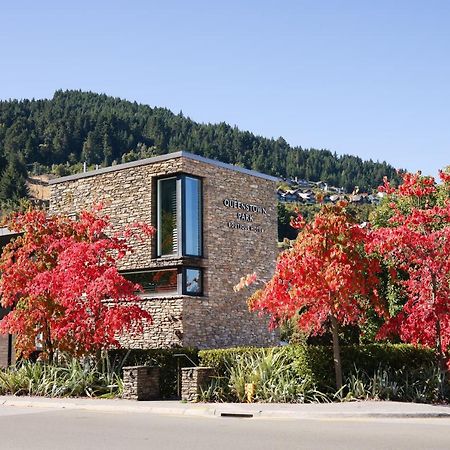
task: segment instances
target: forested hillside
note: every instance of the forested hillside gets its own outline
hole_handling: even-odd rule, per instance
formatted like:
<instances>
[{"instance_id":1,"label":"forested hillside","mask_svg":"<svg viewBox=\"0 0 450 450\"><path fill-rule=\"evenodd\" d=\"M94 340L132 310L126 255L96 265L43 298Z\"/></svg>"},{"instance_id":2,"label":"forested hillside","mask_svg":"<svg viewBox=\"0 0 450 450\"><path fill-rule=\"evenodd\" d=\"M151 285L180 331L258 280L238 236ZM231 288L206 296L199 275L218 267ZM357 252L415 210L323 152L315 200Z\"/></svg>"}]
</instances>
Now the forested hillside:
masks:
<instances>
[{"instance_id":1,"label":"forested hillside","mask_svg":"<svg viewBox=\"0 0 450 450\"><path fill-rule=\"evenodd\" d=\"M196 123L182 114L175 114L164 108L155 108L95 93L76 91L57 91L51 100L0 101L0 168L3 175L0 181L0 201L11 196L9 182L14 176L22 197L24 187L22 182L25 168L36 173L52 170L60 175L80 171L82 163L105 166L183 149L200 155L257 170L269 174L285 177L297 177L314 181L323 180L334 186L341 186L350 191L356 184L362 189L369 189L379 185L384 174L391 178L396 178L395 169L388 164L368 161L352 156L339 156L327 150L307 149L292 147L282 138L270 139L255 135L248 131L242 131L225 123L213 124Z\"/></svg>"}]
</instances>

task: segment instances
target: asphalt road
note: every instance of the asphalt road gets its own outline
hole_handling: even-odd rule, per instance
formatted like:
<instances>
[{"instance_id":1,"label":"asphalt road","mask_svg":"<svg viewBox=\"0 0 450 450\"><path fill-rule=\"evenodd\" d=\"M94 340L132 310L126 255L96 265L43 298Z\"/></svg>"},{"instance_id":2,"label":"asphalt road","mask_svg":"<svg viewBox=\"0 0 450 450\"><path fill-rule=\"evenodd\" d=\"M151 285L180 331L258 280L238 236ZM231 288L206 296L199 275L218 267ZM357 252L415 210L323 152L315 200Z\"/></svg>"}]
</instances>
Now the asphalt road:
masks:
<instances>
[{"instance_id":1,"label":"asphalt road","mask_svg":"<svg viewBox=\"0 0 450 450\"><path fill-rule=\"evenodd\" d=\"M273 420L254 418L183 417L124 412L98 412L79 410L61 410L0 406L0 449L68 450L75 449L116 450L152 449L165 450L179 449L214 450L229 449L233 450L324 449L409 449L450 449L450 419L445 418L423 419L361 419Z\"/></svg>"}]
</instances>

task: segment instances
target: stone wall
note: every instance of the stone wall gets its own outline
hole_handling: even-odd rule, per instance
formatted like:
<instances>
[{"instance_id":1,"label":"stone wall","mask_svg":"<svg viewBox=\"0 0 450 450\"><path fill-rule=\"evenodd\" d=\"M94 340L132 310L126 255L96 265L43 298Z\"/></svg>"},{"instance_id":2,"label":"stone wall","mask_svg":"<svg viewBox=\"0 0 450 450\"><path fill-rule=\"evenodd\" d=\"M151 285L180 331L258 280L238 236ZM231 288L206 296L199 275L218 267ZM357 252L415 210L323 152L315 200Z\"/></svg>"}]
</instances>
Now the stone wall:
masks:
<instances>
[{"instance_id":1,"label":"stone wall","mask_svg":"<svg viewBox=\"0 0 450 450\"><path fill-rule=\"evenodd\" d=\"M203 185L204 199L204 237L207 266L205 273L205 290L208 294L206 298L189 298L184 301L183 317L185 345L197 345L202 348L219 348L246 345L263 346L277 344L276 334L268 332L266 319L248 311L246 300L255 289L245 290L237 293L233 292L233 286L237 284L242 276L256 271L260 278L268 280L273 274L277 252L277 219L275 182L186 158L183 162L183 168L185 172L204 177ZM237 219L237 213L242 213L242 209L226 207L223 202L227 199L261 206L266 209L266 214L259 213L253 214L253 223ZM229 222L239 223L244 226L261 227L261 232L228 227Z\"/></svg>"},{"instance_id":2,"label":"stone wall","mask_svg":"<svg viewBox=\"0 0 450 450\"><path fill-rule=\"evenodd\" d=\"M85 209L91 209L93 205L103 204L102 212L110 217L113 230L119 230L136 222L140 222L154 225L156 195L154 185L156 178L180 172L182 163L181 157L169 160L105 173L98 173L92 172L93 176L51 185L50 213L59 213L72 214ZM146 267L158 266L158 262L154 259L156 255L156 239L142 241L138 240L131 241L135 252L121 260L121 269L132 269Z\"/></svg>"},{"instance_id":3,"label":"stone wall","mask_svg":"<svg viewBox=\"0 0 450 450\"><path fill-rule=\"evenodd\" d=\"M9 348L10 338L8 334L0 334L0 368L8 367L9 357L11 358L11 364L15 363L15 357L14 348L11 349L11 355L9 355ZM7 314L7 310L0 306L0 320Z\"/></svg>"},{"instance_id":4,"label":"stone wall","mask_svg":"<svg viewBox=\"0 0 450 450\"><path fill-rule=\"evenodd\" d=\"M5 368L8 364L8 335L0 334L0 368Z\"/></svg>"},{"instance_id":5,"label":"stone wall","mask_svg":"<svg viewBox=\"0 0 450 450\"><path fill-rule=\"evenodd\" d=\"M184 346L183 335L183 319L182 321L184 301L183 296L177 297L157 297L150 299L143 298L139 306L151 314L153 321L152 325L145 325L143 332L135 330L118 337L122 347L127 348L143 349L148 348L165 348L180 347Z\"/></svg>"},{"instance_id":6,"label":"stone wall","mask_svg":"<svg viewBox=\"0 0 450 450\"><path fill-rule=\"evenodd\" d=\"M102 203L104 213L109 215L115 230L138 221L156 225L156 181L158 177L181 173L191 174L203 178L203 226L204 258L171 257L156 258L155 240L131 243L136 251L121 262L121 269L159 268L184 265L202 267L204 271L204 297L187 296L159 297L142 300L142 306L154 316L154 324L146 327L143 334L132 333L122 338L123 345L133 348L149 348L183 346L196 346L200 348L215 348L242 345L272 345L276 343L276 335L268 331L266 319L248 311L246 299L255 289L234 293L233 286L239 282L240 277L256 271L261 278L269 279L273 272L277 251L277 219L275 182L201 159L183 155L159 161L115 168L60 182L51 185L50 212L69 214L91 208L93 204ZM230 206L230 201L235 201L264 207L263 211L241 216L246 211L238 207Z\"/></svg>"},{"instance_id":7,"label":"stone wall","mask_svg":"<svg viewBox=\"0 0 450 450\"><path fill-rule=\"evenodd\" d=\"M214 375L214 369L206 367L189 367L181 369L181 399L184 401L191 401L193 402L198 401L202 391L206 389L211 379Z\"/></svg>"},{"instance_id":8,"label":"stone wall","mask_svg":"<svg viewBox=\"0 0 450 450\"><path fill-rule=\"evenodd\" d=\"M155 400L160 398L160 367L134 366L132 367L123 367L123 393L122 398L126 399L141 400Z\"/></svg>"},{"instance_id":9,"label":"stone wall","mask_svg":"<svg viewBox=\"0 0 450 450\"><path fill-rule=\"evenodd\" d=\"M14 336L9 337L7 334L0 334L0 368L4 368L7 367L9 362L13 365L16 361L16 356L14 346L15 339ZM11 354L9 355L10 338L11 340ZM8 360L10 356L10 361Z\"/></svg>"}]
</instances>

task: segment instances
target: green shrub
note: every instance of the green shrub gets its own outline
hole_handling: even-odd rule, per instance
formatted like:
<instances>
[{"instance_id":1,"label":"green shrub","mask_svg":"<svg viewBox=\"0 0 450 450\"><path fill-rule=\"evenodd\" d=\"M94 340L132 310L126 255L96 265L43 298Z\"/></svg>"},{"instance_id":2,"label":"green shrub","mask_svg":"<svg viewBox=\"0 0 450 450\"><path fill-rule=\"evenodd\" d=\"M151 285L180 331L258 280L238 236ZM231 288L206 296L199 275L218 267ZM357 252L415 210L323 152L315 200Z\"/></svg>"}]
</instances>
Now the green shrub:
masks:
<instances>
[{"instance_id":1,"label":"green shrub","mask_svg":"<svg viewBox=\"0 0 450 450\"><path fill-rule=\"evenodd\" d=\"M365 370L367 372L374 372L380 365L394 369L398 369L409 368L414 370L418 367L427 367L436 365L435 356L433 350L428 348L406 344L371 344L367 345L357 345L342 348L342 357L344 370L350 370L355 366Z\"/></svg>"},{"instance_id":2,"label":"green shrub","mask_svg":"<svg viewBox=\"0 0 450 450\"><path fill-rule=\"evenodd\" d=\"M177 390L178 368L185 367L191 367L198 364L198 350L193 348L177 348L173 349L115 349L108 352L111 360L115 361L124 360L123 366L131 366L144 365L160 367L160 379L161 397L164 399L176 398L178 395ZM183 354L189 357L175 357L174 354Z\"/></svg>"},{"instance_id":3,"label":"green shrub","mask_svg":"<svg viewBox=\"0 0 450 450\"><path fill-rule=\"evenodd\" d=\"M55 397L79 397L83 396L96 397L113 397L121 395L123 387L122 379L119 375L119 367L111 364L105 357L98 363L88 359L82 360L60 358L58 363L51 364L40 362L21 361L16 368L12 366L0 372L0 395L31 395Z\"/></svg>"},{"instance_id":4,"label":"green shrub","mask_svg":"<svg viewBox=\"0 0 450 450\"><path fill-rule=\"evenodd\" d=\"M255 399L262 401L273 402L291 402L296 400L296 390L297 380L292 370L292 361L290 361L285 353L277 351L273 349L269 349L257 354L251 353L240 355L235 362L229 368L229 385L232 392L240 402L245 401L246 396L245 387L246 383L251 383L255 385Z\"/></svg>"},{"instance_id":5,"label":"green shrub","mask_svg":"<svg viewBox=\"0 0 450 450\"><path fill-rule=\"evenodd\" d=\"M201 401L233 401L241 402L246 401L246 393L245 388L246 384L254 384L255 390L253 400L263 402L287 402L326 401L327 397L317 391L307 371L299 371L296 365L300 359L295 357L303 350L299 348L289 348L289 352L284 348L272 348L266 349L258 348L240 348L215 351L201 352L204 357L203 361L207 361L217 369L224 368L223 376L214 377L209 386L202 392Z\"/></svg>"},{"instance_id":6,"label":"green shrub","mask_svg":"<svg viewBox=\"0 0 450 450\"><path fill-rule=\"evenodd\" d=\"M341 349L343 372L346 385L339 393L335 393L335 380L332 347L318 346L292 345L270 349L248 347L199 351L201 365L215 368L220 383L215 381L225 398L228 393L234 393L235 400L242 401L243 384L251 382L252 377L260 379L271 376L275 369L264 364L270 354L272 367L278 361L282 361L285 376L276 378L271 385L271 394L265 387L261 388L265 395L257 394L258 400L271 401L275 398L292 398L288 401L304 401L310 399L323 401L326 396L332 400L356 398L369 398L394 399L412 401L435 401L439 398L437 384L439 380L433 351L429 349L405 344L372 344L363 346L357 345L345 346ZM290 379L302 386L298 397L291 388L287 388ZM214 394L210 393L210 397L214 399ZM281 394L287 390L289 394Z\"/></svg>"},{"instance_id":7,"label":"green shrub","mask_svg":"<svg viewBox=\"0 0 450 450\"><path fill-rule=\"evenodd\" d=\"M436 365L435 356L431 349L405 344L370 344L368 345L354 345L341 347L342 368L344 377L350 376L356 370L362 370L370 377L382 367L392 372L401 371L404 377L410 378L418 376L417 371L433 369ZM311 373L311 378L317 387L324 392L334 392L335 386L335 378L332 347L323 346L294 347L293 354L299 373L304 375L305 371ZM289 347L285 347L286 351L291 351Z\"/></svg>"},{"instance_id":8,"label":"green shrub","mask_svg":"<svg viewBox=\"0 0 450 450\"><path fill-rule=\"evenodd\" d=\"M228 382L232 392L238 401L246 401L245 386L249 382L255 385L255 391L254 400L264 402L300 402L321 400L321 394L317 392L309 374L304 370L302 375L295 366L295 360L290 352L277 349L265 349L260 352L240 355L235 362L229 369L230 377Z\"/></svg>"},{"instance_id":9,"label":"green shrub","mask_svg":"<svg viewBox=\"0 0 450 450\"><path fill-rule=\"evenodd\" d=\"M364 400L368 399L387 400L393 400L430 403L436 402L442 400L441 391L441 379L442 375L437 367L426 367L406 370L400 369L384 368L380 366L375 372L369 374L361 370L356 369L345 378L346 389L340 393L342 400L353 400L357 399Z\"/></svg>"},{"instance_id":10,"label":"green shrub","mask_svg":"<svg viewBox=\"0 0 450 450\"><path fill-rule=\"evenodd\" d=\"M251 347L243 347L226 349L208 350L203 350L199 352L200 365L214 368L218 376L228 378L230 374L230 368L241 358L245 357L263 358L268 350L272 351L275 355L282 354L286 363L290 365L293 374L300 379L309 379L313 384L323 386L327 385L330 377L330 370L333 366L332 357L330 361L329 349L324 347L313 347L302 345L288 345L290 346L276 347L270 349Z\"/></svg>"},{"instance_id":11,"label":"green shrub","mask_svg":"<svg viewBox=\"0 0 450 450\"><path fill-rule=\"evenodd\" d=\"M214 368L218 376L229 376L229 369L235 360L241 355L248 355L252 354L257 355L261 355L264 350L263 348L249 347L236 347L234 348L205 350L198 351L198 356L201 366Z\"/></svg>"},{"instance_id":12,"label":"green shrub","mask_svg":"<svg viewBox=\"0 0 450 450\"><path fill-rule=\"evenodd\" d=\"M58 364L31 363L26 361L0 372L0 394L59 396L120 396L122 388L122 366L147 365L161 367L161 389L163 398L173 398L177 396L177 382L178 368L191 366L200 360L202 366L214 367L217 376L203 394L203 400L222 401L243 401L245 397L245 383L256 383L255 400L270 402L295 402L362 399L368 398L426 402L433 402L442 398L442 374L437 370L434 352L429 349L403 344L372 344L363 346L342 346L342 358L345 387L336 394L334 386L334 370L332 348L321 346L293 345L268 349L249 347L199 351L194 349L140 350L112 350L99 363L93 360L60 359ZM194 362L184 357L177 359L174 354L184 354Z\"/></svg>"}]
</instances>

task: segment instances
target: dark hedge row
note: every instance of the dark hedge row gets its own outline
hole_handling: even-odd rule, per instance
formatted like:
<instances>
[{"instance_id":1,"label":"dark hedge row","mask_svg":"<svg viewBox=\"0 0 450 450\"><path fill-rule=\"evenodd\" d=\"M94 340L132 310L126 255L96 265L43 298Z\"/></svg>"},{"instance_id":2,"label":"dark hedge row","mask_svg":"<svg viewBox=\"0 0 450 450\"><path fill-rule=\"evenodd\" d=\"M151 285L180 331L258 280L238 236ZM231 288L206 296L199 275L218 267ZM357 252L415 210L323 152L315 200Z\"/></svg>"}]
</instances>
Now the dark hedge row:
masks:
<instances>
[{"instance_id":1,"label":"dark hedge row","mask_svg":"<svg viewBox=\"0 0 450 450\"><path fill-rule=\"evenodd\" d=\"M187 357L175 357L176 354L185 354L196 364L204 366L213 367L219 377L228 378L228 370L236 359L245 354L261 355L269 349L250 347L239 347L226 349L204 350L200 351L191 348L175 349L138 349L132 350L120 349L108 351L110 358L118 365L128 366L141 365L157 366L161 368L161 389L162 399L177 398L177 390L178 368L192 366L192 362ZM400 371L403 377L413 379L418 376L418 372L428 370L436 365L435 356L431 349L404 344L369 344L369 345L342 346L342 360L344 377L359 370L370 376L380 368L387 368L392 371ZM283 352L292 365L295 375L301 378L309 378L321 392L333 392L335 383L332 348L323 346L313 346L293 345L273 348L274 352Z\"/></svg>"},{"instance_id":2,"label":"dark hedge row","mask_svg":"<svg viewBox=\"0 0 450 450\"><path fill-rule=\"evenodd\" d=\"M431 349L404 344L372 344L347 346L341 348L343 371L345 377L356 370L361 370L370 375L380 368L388 368L394 371L401 370L404 376L414 377L419 369L431 369L436 363L434 354ZM277 347L273 351L282 352L288 355L288 360L292 361L296 374L301 378L309 377L320 390L325 392L334 389L335 381L332 348L322 346L298 346ZM236 358L247 353L262 354L265 349L249 347L212 350L205 350L198 352L201 365L215 368L219 376L227 377L228 369Z\"/></svg>"}]
</instances>

